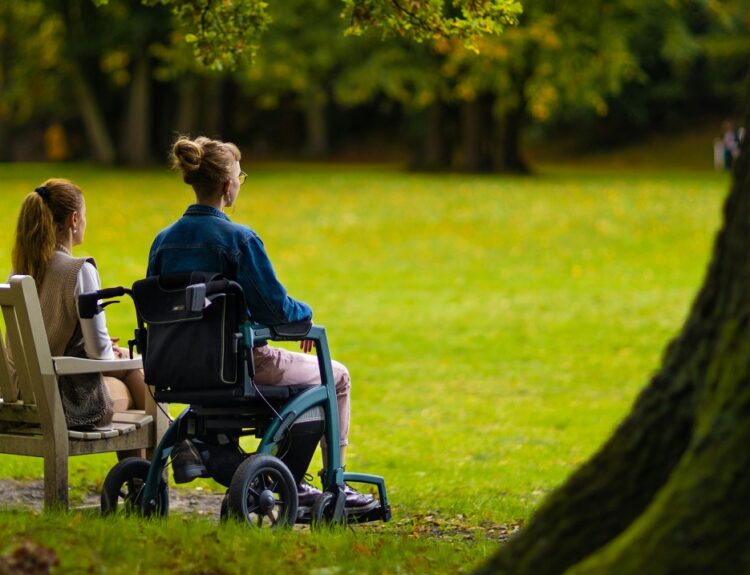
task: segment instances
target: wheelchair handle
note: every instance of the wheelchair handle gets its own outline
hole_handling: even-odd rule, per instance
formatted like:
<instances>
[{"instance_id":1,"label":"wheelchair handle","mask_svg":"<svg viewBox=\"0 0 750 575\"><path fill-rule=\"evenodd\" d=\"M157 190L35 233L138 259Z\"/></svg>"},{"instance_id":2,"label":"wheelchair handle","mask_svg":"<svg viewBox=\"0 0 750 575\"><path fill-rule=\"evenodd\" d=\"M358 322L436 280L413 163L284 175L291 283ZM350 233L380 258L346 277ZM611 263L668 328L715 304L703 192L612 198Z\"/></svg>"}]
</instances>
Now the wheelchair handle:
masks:
<instances>
[{"instance_id":1,"label":"wheelchair handle","mask_svg":"<svg viewBox=\"0 0 750 575\"><path fill-rule=\"evenodd\" d=\"M90 319L102 311L105 305L99 305L99 300L131 294L131 290L123 287L113 287L85 293L78 296L78 309L80 318L85 319Z\"/></svg>"}]
</instances>

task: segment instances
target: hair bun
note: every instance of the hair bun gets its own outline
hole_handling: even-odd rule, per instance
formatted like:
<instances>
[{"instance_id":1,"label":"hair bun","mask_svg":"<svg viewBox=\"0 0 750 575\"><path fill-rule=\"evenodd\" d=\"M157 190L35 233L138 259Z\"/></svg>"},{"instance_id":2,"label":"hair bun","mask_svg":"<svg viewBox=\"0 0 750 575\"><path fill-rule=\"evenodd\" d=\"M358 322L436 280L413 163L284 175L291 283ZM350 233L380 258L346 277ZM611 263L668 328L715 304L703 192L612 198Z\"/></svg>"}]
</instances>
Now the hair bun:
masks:
<instances>
[{"instance_id":1,"label":"hair bun","mask_svg":"<svg viewBox=\"0 0 750 575\"><path fill-rule=\"evenodd\" d=\"M174 145L173 150L174 157L182 170L186 173L195 171L200 168L203 157L203 147L194 141L183 137L178 140Z\"/></svg>"}]
</instances>

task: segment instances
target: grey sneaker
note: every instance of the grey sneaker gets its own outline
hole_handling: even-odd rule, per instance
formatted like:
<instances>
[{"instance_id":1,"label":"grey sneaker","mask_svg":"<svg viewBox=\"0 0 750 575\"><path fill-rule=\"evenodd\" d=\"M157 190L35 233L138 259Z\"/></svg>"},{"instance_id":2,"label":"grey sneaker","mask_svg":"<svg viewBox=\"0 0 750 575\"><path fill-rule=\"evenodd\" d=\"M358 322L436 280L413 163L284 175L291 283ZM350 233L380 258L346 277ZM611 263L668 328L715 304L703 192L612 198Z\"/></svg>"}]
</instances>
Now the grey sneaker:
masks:
<instances>
[{"instance_id":1,"label":"grey sneaker","mask_svg":"<svg viewBox=\"0 0 750 575\"><path fill-rule=\"evenodd\" d=\"M173 475L175 482L179 484L189 482L197 478L210 477L198 451L192 443L186 439L174 448L171 455Z\"/></svg>"}]
</instances>

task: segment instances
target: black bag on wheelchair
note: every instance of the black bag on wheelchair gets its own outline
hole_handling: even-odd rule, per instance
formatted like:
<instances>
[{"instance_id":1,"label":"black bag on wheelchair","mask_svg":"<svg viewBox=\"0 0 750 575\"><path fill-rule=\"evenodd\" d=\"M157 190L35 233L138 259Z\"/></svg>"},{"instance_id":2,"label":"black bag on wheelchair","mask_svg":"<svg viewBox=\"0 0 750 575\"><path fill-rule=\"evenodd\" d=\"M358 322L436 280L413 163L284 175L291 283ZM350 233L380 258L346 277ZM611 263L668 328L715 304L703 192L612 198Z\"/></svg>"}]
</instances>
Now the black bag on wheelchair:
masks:
<instances>
[{"instance_id":1,"label":"black bag on wheelchair","mask_svg":"<svg viewBox=\"0 0 750 575\"><path fill-rule=\"evenodd\" d=\"M165 276L155 276L134 282L132 291L139 325L136 337L139 351L143 356L144 373L147 383L155 387L157 401L190 402L201 396L218 399L245 396L247 389L248 377L246 362L248 355L244 346L240 326L248 319L242 286L217 274L194 272Z\"/></svg>"}]
</instances>

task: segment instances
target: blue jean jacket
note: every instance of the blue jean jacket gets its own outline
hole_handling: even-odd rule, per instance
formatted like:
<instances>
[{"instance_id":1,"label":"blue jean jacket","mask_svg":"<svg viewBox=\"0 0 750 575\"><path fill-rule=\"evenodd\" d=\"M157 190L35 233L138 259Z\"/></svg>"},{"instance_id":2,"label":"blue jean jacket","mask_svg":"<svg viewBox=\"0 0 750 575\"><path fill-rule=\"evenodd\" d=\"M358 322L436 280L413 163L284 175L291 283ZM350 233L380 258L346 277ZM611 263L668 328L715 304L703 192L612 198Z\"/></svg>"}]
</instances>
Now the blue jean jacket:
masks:
<instances>
[{"instance_id":1,"label":"blue jean jacket","mask_svg":"<svg viewBox=\"0 0 750 575\"><path fill-rule=\"evenodd\" d=\"M195 204L188 207L182 218L160 232L151 245L147 276L197 271L223 273L227 278L237 281L243 288L249 311L253 320L268 325L278 325L312 318L312 310L308 305L287 295L287 291L278 280L261 240L253 230L246 226L231 222L224 213L213 207Z\"/></svg>"}]
</instances>

